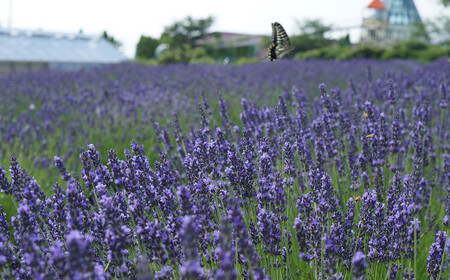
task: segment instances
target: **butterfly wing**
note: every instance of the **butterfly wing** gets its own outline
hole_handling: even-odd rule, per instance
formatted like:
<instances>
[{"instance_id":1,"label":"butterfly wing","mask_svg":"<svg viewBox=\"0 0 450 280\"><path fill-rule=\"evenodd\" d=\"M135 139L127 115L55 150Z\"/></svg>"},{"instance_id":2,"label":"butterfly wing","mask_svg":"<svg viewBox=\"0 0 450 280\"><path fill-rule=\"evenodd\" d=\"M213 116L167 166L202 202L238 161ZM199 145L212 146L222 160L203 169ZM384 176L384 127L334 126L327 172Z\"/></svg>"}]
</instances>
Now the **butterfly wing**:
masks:
<instances>
[{"instance_id":1,"label":"butterfly wing","mask_svg":"<svg viewBox=\"0 0 450 280\"><path fill-rule=\"evenodd\" d=\"M275 52L276 54L276 58L282 58L284 57L292 51L293 47L290 45L290 41L288 36L283 27L277 22L276 22L272 24L275 29L276 44L276 48Z\"/></svg>"},{"instance_id":2,"label":"butterfly wing","mask_svg":"<svg viewBox=\"0 0 450 280\"><path fill-rule=\"evenodd\" d=\"M267 55L271 61L273 61L277 59L277 45L275 43L271 43L271 44L268 49L268 53Z\"/></svg>"},{"instance_id":3,"label":"butterfly wing","mask_svg":"<svg viewBox=\"0 0 450 280\"><path fill-rule=\"evenodd\" d=\"M272 24L273 28L274 30L275 28L275 37L276 43L282 43L286 41L289 43L290 43L289 38L283 27L277 22L276 22Z\"/></svg>"},{"instance_id":4,"label":"butterfly wing","mask_svg":"<svg viewBox=\"0 0 450 280\"><path fill-rule=\"evenodd\" d=\"M275 23L270 24L272 25L272 43L275 44L276 44L277 40L277 31Z\"/></svg>"},{"instance_id":5,"label":"butterfly wing","mask_svg":"<svg viewBox=\"0 0 450 280\"><path fill-rule=\"evenodd\" d=\"M289 45L291 44L286 43L282 43L278 45L277 46L275 51L276 53L276 57L278 58L282 58L289 54L293 49L293 47Z\"/></svg>"},{"instance_id":6,"label":"butterfly wing","mask_svg":"<svg viewBox=\"0 0 450 280\"><path fill-rule=\"evenodd\" d=\"M269 47L268 50L266 57L264 59L268 58L272 61L276 60L276 59L285 57L291 50L292 52L293 47L291 47L289 38L283 27L277 22L273 23L272 24L272 42Z\"/></svg>"},{"instance_id":7,"label":"butterfly wing","mask_svg":"<svg viewBox=\"0 0 450 280\"><path fill-rule=\"evenodd\" d=\"M277 37L277 31L275 23L272 23L272 41L269 47L268 46L267 55L261 60L264 60L268 58L272 61L276 60Z\"/></svg>"}]
</instances>

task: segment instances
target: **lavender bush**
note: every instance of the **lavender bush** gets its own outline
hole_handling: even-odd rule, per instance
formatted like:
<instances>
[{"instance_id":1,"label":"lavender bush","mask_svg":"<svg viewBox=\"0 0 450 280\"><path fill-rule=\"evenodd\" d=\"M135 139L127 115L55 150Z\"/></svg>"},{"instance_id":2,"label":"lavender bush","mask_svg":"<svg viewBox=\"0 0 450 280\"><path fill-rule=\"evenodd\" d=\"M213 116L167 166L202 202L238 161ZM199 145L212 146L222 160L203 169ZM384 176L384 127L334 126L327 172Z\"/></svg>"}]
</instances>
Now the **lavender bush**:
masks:
<instances>
[{"instance_id":1,"label":"lavender bush","mask_svg":"<svg viewBox=\"0 0 450 280\"><path fill-rule=\"evenodd\" d=\"M1 154L10 159L8 168L0 168L1 205L0 210L0 278L5 279L424 279L440 279L449 277L450 165L449 127L447 86L450 76L450 63L443 59L426 66L406 61L379 62L358 60L346 62L316 61L284 61L237 67L184 65L151 67L128 64L73 73L44 72L12 75L0 78L1 102L0 109Z\"/></svg>"}]
</instances>

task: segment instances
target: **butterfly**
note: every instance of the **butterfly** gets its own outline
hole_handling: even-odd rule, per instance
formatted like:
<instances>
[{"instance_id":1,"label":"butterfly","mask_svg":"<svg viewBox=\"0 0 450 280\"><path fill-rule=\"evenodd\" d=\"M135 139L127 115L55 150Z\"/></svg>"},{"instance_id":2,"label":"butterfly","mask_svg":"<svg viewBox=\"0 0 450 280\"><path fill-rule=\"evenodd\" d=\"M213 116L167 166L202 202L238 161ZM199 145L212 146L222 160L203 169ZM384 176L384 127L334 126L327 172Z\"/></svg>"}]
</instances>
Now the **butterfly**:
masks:
<instances>
[{"instance_id":1,"label":"butterfly","mask_svg":"<svg viewBox=\"0 0 450 280\"><path fill-rule=\"evenodd\" d=\"M263 59L269 58L272 61L283 58L284 57L291 52L294 48L290 45L290 41L288 36L283 27L277 22L272 23L272 42L268 49L267 55Z\"/></svg>"}]
</instances>

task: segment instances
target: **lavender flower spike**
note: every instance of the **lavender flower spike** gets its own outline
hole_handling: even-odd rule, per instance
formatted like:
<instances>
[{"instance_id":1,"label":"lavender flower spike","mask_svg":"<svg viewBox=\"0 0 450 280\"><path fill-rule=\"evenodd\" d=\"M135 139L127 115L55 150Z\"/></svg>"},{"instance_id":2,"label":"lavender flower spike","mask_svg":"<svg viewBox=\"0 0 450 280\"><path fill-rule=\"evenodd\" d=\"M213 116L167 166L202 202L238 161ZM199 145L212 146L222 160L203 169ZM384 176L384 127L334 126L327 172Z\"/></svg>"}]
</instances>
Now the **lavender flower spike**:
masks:
<instances>
[{"instance_id":1,"label":"lavender flower spike","mask_svg":"<svg viewBox=\"0 0 450 280\"><path fill-rule=\"evenodd\" d=\"M365 256L362 251L357 251L352 259L353 272L354 278L356 280L364 280L365 278L365 272L367 265L365 258Z\"/></svg>"}]
</instances>

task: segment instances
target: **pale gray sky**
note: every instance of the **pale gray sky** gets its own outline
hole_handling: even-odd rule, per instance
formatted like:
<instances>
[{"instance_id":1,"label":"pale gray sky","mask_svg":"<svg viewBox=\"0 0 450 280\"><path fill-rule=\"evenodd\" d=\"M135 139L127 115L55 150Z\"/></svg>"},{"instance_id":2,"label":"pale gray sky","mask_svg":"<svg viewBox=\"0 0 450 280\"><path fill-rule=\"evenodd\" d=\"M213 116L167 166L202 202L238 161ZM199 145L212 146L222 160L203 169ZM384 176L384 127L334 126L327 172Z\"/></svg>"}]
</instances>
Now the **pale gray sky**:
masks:
<instances>
[{"instance_id":1,"label":"pale gray sky","mask_svg":"<svg viewBox=\"0 0 450 280\"><path fill-rule=\"evenodd\" d=\"M228 0L224 1L202 0L170 0L154 1L132 0L123 1L113 0L79 0L75 1L63 0L0 0L0 27L8 27L9 6L12 2L12 28L74 33L82 29L85 34L94 35L100 34L104 30L123 43L122 51L129 57L134 57L136 44L142 34L158 38L166 26L189 15L195 18L214 16L215 22L210 31L223 31L270 35L272 22L277 21L283 25L289 35L298 32L295 21L306 19L320 19L325 23L339 27L356 26L361 25L364 8L369 4L371 0L298 0L294 1L284 0ZM450 15L450 8L445 8L439 4L439 0L414 0L423 20L429 19L441 15ZM354 30L351 34L351 40L356 43L359 39L359 32Z\"/></svg>"}]
</instances>

